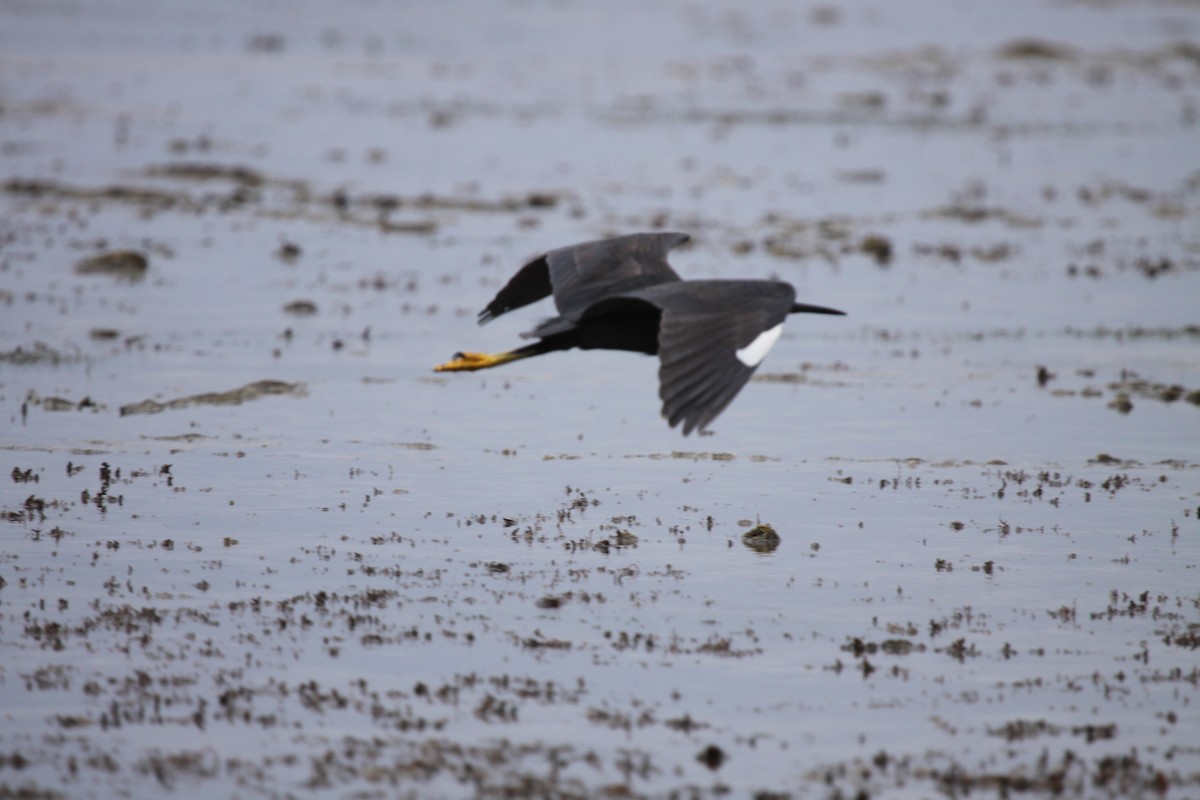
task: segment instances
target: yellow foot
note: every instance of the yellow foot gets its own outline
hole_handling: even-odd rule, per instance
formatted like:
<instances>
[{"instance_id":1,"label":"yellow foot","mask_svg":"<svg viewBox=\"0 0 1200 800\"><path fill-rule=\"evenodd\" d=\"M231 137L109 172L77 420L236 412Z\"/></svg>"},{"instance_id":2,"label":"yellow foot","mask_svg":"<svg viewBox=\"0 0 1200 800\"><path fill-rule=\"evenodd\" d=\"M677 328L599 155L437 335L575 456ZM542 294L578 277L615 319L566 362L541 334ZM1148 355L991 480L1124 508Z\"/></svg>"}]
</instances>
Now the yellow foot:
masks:
<instances>
[{"instance_id":1,"label":"yellow foot","mask_svg":"<svg viewBox=\"0 0 1200 800\"><path fill-rule=\"evenodd\" d=\"M472 371L496 366L510 360L502 357L506 354L493 355L470 352L458 352L453 359L434 368L434 372L455 371Z\"/></svg>"}]
</instances>

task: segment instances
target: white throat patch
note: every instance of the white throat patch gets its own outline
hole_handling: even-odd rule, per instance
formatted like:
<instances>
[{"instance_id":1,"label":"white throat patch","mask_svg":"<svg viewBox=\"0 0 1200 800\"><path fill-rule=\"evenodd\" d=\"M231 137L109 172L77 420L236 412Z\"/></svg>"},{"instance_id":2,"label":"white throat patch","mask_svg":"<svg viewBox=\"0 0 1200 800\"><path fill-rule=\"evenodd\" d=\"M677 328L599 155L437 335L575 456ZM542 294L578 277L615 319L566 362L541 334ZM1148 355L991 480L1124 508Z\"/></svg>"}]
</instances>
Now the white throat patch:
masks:
<instances>
[{"instance_id":1,"label":"white throat patch","mask_svg":"<svg viewBox=\"0 0 1200 800\"><path fill-rule=\"evenodd\" d=\"M758 366L781 335L783 328L783 322L758 335L751 343L744 347L736 350L736 356L745 366L753 368Z\"/></svg>"}]
</instances>

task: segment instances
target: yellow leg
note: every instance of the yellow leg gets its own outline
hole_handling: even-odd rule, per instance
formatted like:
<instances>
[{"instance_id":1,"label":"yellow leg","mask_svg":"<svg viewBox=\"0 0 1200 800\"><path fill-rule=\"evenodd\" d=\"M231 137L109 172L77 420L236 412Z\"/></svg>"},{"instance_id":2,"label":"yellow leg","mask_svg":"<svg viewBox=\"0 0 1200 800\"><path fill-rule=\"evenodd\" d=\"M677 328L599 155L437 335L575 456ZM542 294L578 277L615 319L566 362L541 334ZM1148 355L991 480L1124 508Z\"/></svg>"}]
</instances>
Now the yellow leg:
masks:
<instances>
[{"instance_id":1,"label":"yellow leg","mask_svg":"<svg viewBox=\"0 0 1200 800\"><path fill-rule=\"evenodd\" d=\"M495 354L488 354L469 352L460 352L455 355L453 359L434 368L434 372L459 371L472 371L494 367L515 360L520 357L512 352L507 352Z\"/></svg>"}]
</instances>

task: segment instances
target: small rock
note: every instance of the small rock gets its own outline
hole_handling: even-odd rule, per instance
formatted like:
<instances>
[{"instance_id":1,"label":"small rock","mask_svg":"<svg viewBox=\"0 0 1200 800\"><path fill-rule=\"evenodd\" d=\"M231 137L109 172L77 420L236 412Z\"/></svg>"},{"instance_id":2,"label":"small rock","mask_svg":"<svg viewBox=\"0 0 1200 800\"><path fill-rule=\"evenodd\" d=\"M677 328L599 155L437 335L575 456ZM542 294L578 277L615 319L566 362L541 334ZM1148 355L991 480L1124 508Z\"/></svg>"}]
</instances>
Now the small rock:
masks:
<instances>
[{"instance_id":1,"label":"small rock","mask_svg":"<svg viewBox=\"0 0 1200 800\"><path fill-rule=\"evenodd\" d=\"M297 316L311 316L318 313L318 308L315 302L308 300L296 300L286 304L283 308L285 313Z\"/></svg>"},{"instance_id":2,"label":"small rock","mask_svg":"<svg viewBox=\"0 0 1200 800\"><path fill-rule=\"evenodd\" d=\"M709 745L697 755L697 760L713 771L720 768L727 758L723 750L715 745Z\"/></svg>"},{"instance_id":3,"label":"small rock","mask_svg":"<svg viewBox=\"0 0 1200 800\"><path fill-rule=\"evenodd\" d=\"M742 535L742 540L744 545L753 550L760 553L769 553L777 549L781 542L781 538L770 524L763 523L757 525Z\"/></svg>"},{"instance_id":4,"label":"small rock","mask_svg":"<svg viewBox=\"0 0 1200 800\"><path fill-rule=\"evenodd\" d=\"M1113 409L1122 414L1127 414L1132 411L1133 405L1128 394L1122 392L1117 394L1112 401L1108 403L1108 407Z\"/></svg>"}]
</instances>

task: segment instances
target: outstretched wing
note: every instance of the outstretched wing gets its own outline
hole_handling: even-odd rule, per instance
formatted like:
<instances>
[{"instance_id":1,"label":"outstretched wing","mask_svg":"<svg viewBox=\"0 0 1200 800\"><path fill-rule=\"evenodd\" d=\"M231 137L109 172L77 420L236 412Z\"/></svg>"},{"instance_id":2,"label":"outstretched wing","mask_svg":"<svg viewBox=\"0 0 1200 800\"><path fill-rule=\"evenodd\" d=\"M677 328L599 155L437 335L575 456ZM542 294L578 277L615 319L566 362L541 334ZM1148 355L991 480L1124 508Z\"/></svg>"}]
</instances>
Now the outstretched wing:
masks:
<instances>
[{"instance_id":1,"label":"outstretched wing","mask_svg":"<svg viewBox=\"0 0 1200 800\"><path fill-rule=\"evenodd\" d=\"M478 316L481 324L509 311L543 299L552 293L560 315L575 315L594 303L609 297L664 283L681 281L666 260L671 249L689 240L689 235L680 233L641 233L578 244L553 250L523 266Z\"/></svg>"},{"instance_id":2,"label":"outstretched wing","mask_svg":"<svg viewBox=\"0 0 1200 800\"><path fill-rule=\"evenodd\" d=\"M707 426L727 407L753 374L778 336L794 302L794 289L787 283L772 281L709 280L684 282L667 287L653 287L634 293L636 297L652 303L662 310L659 332L659 373L662 414L672 428L682 422L684 435Z\"/></svg>"}]
</instances>

